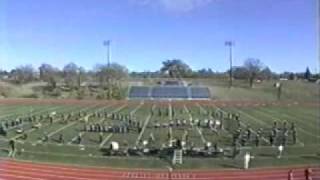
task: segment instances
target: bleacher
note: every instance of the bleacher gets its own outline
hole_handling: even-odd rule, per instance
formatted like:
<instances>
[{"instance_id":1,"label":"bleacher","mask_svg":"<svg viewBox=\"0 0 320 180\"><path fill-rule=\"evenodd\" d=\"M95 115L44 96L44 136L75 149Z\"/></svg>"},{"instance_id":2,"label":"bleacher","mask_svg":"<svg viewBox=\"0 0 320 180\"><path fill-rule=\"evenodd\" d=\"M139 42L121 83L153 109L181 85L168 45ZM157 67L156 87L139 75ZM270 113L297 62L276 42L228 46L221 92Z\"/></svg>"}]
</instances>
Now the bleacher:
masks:
<instances>
[{"instance_id":1,"label":"bleacher","mask_svg":"<svg viewBox=\"0 0 320 180\"><path fill-rule=\"evenodd\" d=\"M160 87L162 86L158 87L153 87L152 90L151 97L154 98L165 98L173 99L171 98L180 99L187 99L188 97L187 88L185 87L174 87L170 86L168 87L164 86Z\"/></svg>"},{"instance_id":2,"label":"bleacher","mask_svg":"<svg viewBox=\"0 0 320 180\"><path fill-rule=\"evenodd\" d=\"M142 86L134 86L130 88L129 95L130 98L148 98L150 97L149 93L150 89L150 87Z\"/></svg>"},{"instance_id":3,"label":"bleacher","mask_svg":"<svg viewBox=\"0 0 320 180\"><path fill-rule=\"evenodd\" d=\"M206 87L193 87L189 88L191 89L191 98L195 99L199 99L206 98L210 97L210 92L208 88Z\"/></svg>"},{"instance_id":4,"label":"bleacher","mask_svg":"<svg viewBox=\"0 0 320 180\"><path fill-rule=\"evenodd\" d=\"M190 99L188 100L197 99L209 99L210 97L210 93L208 88L206 87L199 87L177 86L155 86L151 87L145 86L132 86L129 91L129 99L174 99L185 100Z\"/></svg>"}]
</instances>

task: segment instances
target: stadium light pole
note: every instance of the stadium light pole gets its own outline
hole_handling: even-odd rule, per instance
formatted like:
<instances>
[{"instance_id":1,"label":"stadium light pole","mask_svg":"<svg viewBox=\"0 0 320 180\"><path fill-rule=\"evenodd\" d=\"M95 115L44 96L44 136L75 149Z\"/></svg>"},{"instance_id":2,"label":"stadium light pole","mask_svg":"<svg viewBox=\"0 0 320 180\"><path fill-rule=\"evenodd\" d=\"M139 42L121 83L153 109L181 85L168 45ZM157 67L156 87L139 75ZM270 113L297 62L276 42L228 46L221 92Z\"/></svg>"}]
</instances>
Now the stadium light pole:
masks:
<instances>
[{"instance_id":1,"label":"stadium light pole","mask_svg":"<svg viewBox=\"0 0 320 180\"><path fill-rule=\"evenodd\" d=\"M317 6L316 14L317 12L316 24L317 22L317 35L318 43L317 41L318 51L318 75L320 75L320 0L317 0L316 3L317 3L316 8ZM320 101L320 87L318 87L318 91L319 103ZM320 117L319 119L318 125L319 129L319 135L320 133ZM320 112L319 110L319 114L320 116ZM319 143L320 145L320 141L319 139Z\"/></svg>"},{"instance_id":2,"label":"stadium light pole","mask_svg":"<svg viewBox=\"0 0 320 180\"><path fill-rule=\"evenodd\" d=\"M108 67L109 67L111 60L111 40L106 40L108 41L104 41L103 44L103 45L107 47L107 63Z\"/></svg>"},{"instance_id":3,"label":"stadium light pole","mask_svg":"<svg viewBox=\"0 0 320 180\"><path fill-rule=\"evenodd\" d=\"M233 52L232 50L234 49L232 49L235 44L233 41L226 41L225 44L225 46L229 47L229 55L230 69L230 73L229 71L230 75L229 84L230 88L231 88L233 84L232 80L233 82L232 77L233 79L232 65L233 57L232 52Z\"/></svg>"}]
</instances>

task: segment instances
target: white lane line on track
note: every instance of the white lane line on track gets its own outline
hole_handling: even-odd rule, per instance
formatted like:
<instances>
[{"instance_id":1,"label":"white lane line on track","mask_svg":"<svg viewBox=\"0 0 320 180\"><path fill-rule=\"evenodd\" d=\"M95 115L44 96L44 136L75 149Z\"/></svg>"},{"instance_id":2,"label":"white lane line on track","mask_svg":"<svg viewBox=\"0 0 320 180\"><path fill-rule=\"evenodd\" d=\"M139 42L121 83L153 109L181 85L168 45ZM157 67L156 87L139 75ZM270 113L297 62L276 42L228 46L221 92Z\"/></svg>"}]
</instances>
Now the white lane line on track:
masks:
<instances>
[{"instance_id":1,"label":"white lane line on track","mask_svg":"<svg viewBox=\"0 0 320 180\"><path fill-rule=\"evenodd\" d=\"M42 170L49 171L58 172L65 171L69 173L86 174L92 173L101 175L102 172L103 173L110 173L110 170L105 170L95 169L97 170L81 168L64 167L60 167L49 165L30 164L20 163L22 164L17 163L7 162L1 165L0 163L0 168L2 167L7 168L11 166L12 167L20 168L22 167L32 169ZM122 176L124 172L115 170L111 170L111 173L116 174L118 173L119 177L121 174ZM105 174L102 174L103 175Z\"/></svg>"},{"instance_id":2,"label":"white lane line on track","mask_svg":"<svg viewBox=\"0 0 320 180\"><path fill-rule=\"evenodd\" d=\"M20 171L24 168L19 167L18 170L14 170L5 168L5 169L0 168L0 172L2 172L8 174L8 173L16 175L19 174L30 175L31 177L35 176L43 176L48 178L50 177L57 178L70 179L81 180L96 179L94 178L86 178L71 176L58 175L45 173L38 173L42 171L41 170L35 169L28 169L28 171ZM31 171L35 171L36 172L31 172ZM58 173L62 173L60 172L55 172ZM39 178L42 179L44 178ZM37 177L33 177L35 178Z\"/></svg>"},{"instance_id":3,"label":"white lane line on track","mask_svg":"<svg viewBox=\"0 0 320 180\"><path fill-rule=\"evenodd\" d=\"M46 180L42 178L37 178L29 176L25 176L10 174L2 174L4 173L0 174L0 180L7 180L12 178L16 179L20 179L24 180L28 179L29 180ZM3 178L5 179L2 179Z\"/></svg>"},{"instance_id":4,"label":"white lane line on track","mask_svg":"<svg viewBox=\"0 0 320 180\"><path fill-rule=\"evenodd\" d=\"M75 172L65 171L60 171L44 169L41 169L29 167L23 167L16 165L18 166L9 166L4 169L0 168L0 172L3 171L10 172L13 174L31 174L37 176L47 176L60 178L77 179L77 180L84 179L108 179L112 178L117 179L123 179L124 177L128 177L133 176L138 177L141 179L148 179L147 175L145 175L150 173L141 172L123 173L117 175L110 173L109 175L107 172L103 173L104 172L96 173L84 173L73 171ZM160 180L164 178L162 178L153 177L152 179L158 179Z\"/></svg>"},{"instance_id":5,"label":"white lane line on track","mask_svg":"<svg viewBox=\"0 0 320 180\"><path fill-rule=\"evenodd\" d=\"M239 179L237 178L244 179L271 179L279 179L284 180L287 175L287 173L286 172L278 171L279 172L274 172L265 174L263 175L253 174L249 174L249 172L240 176L239 177L237 173L236 175L223 176L216 174L217 175L211 174L213 175L207 174L206 176L208 177L196 177L197 173L173 173L171 177L173 177L173 179L181 178L183 177L192 180L199 179L204 180L213 179ZM126 177L130 178L130 174L132 178L135 177L141 179L145 179L150 178L145 174L147 173L139 172L134 172L126 174L129 175ZM105 174L104 176L106 177L120 179L126 178L123 176L113 176ZM163 177L155 177L152 179L163 179ZM69 178L69 176L60 176L62 178ZM17 167L17 169L22 170L20 169L24 169L20 167ZM204 174L199 173L200 176L203 176ZM36 169L37 172L40 172L39 169ZM80 173L75 172L73 173L77 173L78 176L79 174ZM80 178L81 177L77 177L76 179L80 179ZM66 173L71 172L69 171L67 172L63 172ZM57 176L52 175L52 176L57 177L59 176ZM75 178L70 177L72 178L70 179L75 179ZM95 179L93 178L89 177L91 178L89 179ZM40 176L42 175L44 174L40 174ZM85 174L88 175L88 173ZM84 179L85 178L81 178L82 179ZM48 170L43 170L46 171ZM58 171L53 171L56 172ZM143 176L141 175L144 174ZM98 178L100 177L95 177Z\"/></svg>"}]
</instances>

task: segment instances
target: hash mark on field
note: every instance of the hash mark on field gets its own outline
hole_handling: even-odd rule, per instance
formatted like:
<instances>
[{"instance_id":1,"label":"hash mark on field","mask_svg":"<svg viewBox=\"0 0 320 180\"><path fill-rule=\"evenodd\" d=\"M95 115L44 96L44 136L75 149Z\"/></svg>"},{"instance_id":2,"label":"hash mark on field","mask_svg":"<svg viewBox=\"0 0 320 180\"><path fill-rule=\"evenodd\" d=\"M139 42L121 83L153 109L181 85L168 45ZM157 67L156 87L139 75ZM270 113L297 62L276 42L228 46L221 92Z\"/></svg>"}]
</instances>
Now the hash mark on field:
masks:
<instances>
[{"instance_id":1,"label":"hash mark on field","mask_svg":"<svg viewBox=\"0 0 320 180\"><path fill-rule=\"evenodd\" d=\"M107 141L113 136L113 133L110 134L103 140L99 146L99 148L102 148Z\"/></svg>"}]
</instances>

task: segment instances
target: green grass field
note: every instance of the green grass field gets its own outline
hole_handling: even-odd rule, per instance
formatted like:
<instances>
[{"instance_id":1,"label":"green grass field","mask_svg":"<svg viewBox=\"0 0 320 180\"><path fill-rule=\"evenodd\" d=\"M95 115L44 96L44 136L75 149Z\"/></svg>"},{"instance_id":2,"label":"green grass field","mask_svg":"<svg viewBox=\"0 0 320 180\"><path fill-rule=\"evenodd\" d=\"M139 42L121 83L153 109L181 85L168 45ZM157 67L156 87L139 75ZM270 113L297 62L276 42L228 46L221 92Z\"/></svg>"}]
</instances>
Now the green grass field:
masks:
<instances>
[{"instance_id":1,"label":"green grass field","mask_svg":"<svg viewBox=\"0 0 320 180\"><path fill-rule=\"evenodd\" d=\"M27 160L74 164L120 167L153 168L164 168L171 164L171 155L163 156L152 156L144 155L125 157L106 155L104 149L108 148L111 141L118 142L121 150L134 147L147 148L158 148L170 146L170 141L174 139L180 139L186 142L186 147L203 148L207 142L215 144L220 148L224 149L225 156L213 157L185 156L183 165L176 166L176 168L241 168L244 151L249 151L255 156L253 167L280 166L307 164L319 164L320 142L319 112L317 107L297 105L242 107L235 106L221 107L206 103L185 104L148 102L130 102L124 103L112 103L104 105L12 105L0 105L0 123L15 121L18 118L22 119L33 116L47 115L52 112L57 112L52 125L47 117L31 122L26 120L17 126L8 127L6 136L0 136L2 148L6 148L8 140L13 139L17 140L17 151L14 158ZM79 112L89 114L97 112L112 113L124 115L132 115L136 121L141 124L141 132L134 128L127 133L119 133L105 132L101 133L82 131L86 124L83 117L75 117ZM251 139L242 146L238 155L234 158L230 158L232 146L232 138L235 124L233 120L222 119L224 128L215 132L211 129L204 126L204 120L212 118L210 114L218 110L223 112L225 116L229 113L240 113L240 128L244 130L249 127L252 129L252 134L256 134L262 127L262 136L260 140L260 144L257 148ZM293 144L290 132L282 159L277 159L277 148L269 145L268 134L274 122L280 125L284 122L296 124L297 142ZM88 124L100 123L108 126L120 125L127 120L114 119L107 117L89 116ZM162 125L177 120L187 122L186 125L167 127L155 127L157 123ZM75 115L64 121L60 115L66 115L72 112ZM27 137L16 132L18 128L23 128ZM201 121L201 126L189 123L197 119ZM32 127L36 122L40 122L42 126L38 129ZM3 149L0 155L4 157L8 157L8 152ZM77 136L82 132L81 145L77 141ZM62 133L65 143L59 143L59 138ZM50 137L47 142L43 140L46 134ZM149 141L148 145L144 146L142 141ZM155 141L149 140L152 135ZM103 142L99 139L102 134ZM186 132L189 140L186 140Z\"/></svg>"}]
</instances>

